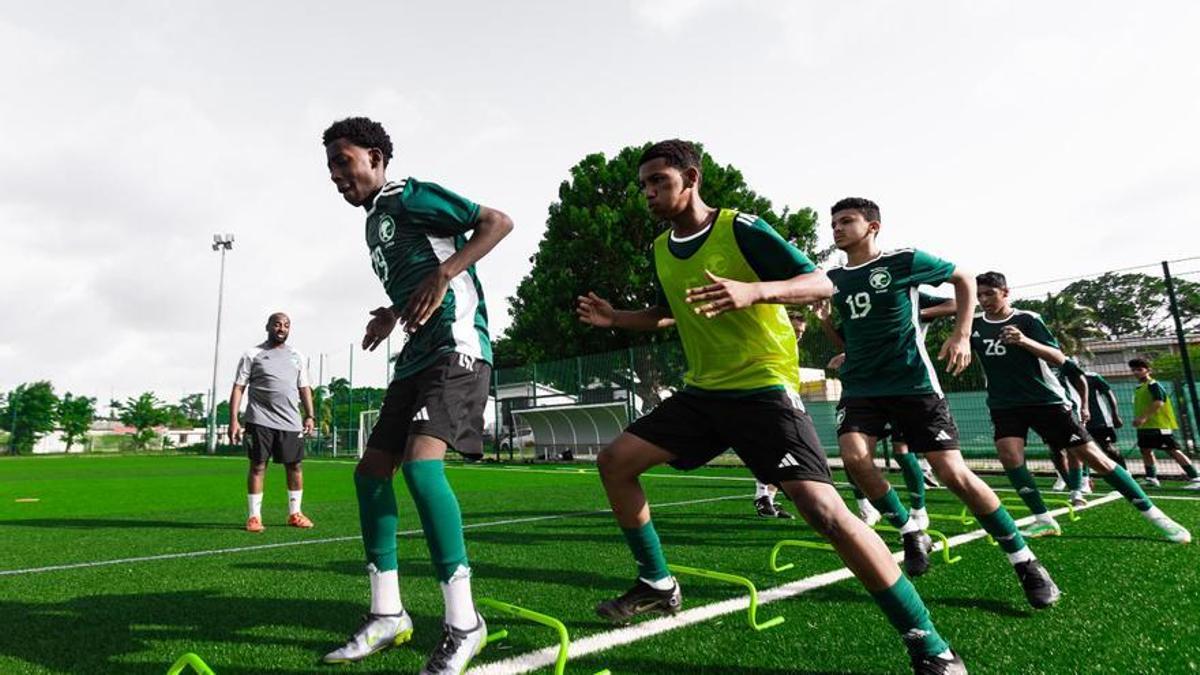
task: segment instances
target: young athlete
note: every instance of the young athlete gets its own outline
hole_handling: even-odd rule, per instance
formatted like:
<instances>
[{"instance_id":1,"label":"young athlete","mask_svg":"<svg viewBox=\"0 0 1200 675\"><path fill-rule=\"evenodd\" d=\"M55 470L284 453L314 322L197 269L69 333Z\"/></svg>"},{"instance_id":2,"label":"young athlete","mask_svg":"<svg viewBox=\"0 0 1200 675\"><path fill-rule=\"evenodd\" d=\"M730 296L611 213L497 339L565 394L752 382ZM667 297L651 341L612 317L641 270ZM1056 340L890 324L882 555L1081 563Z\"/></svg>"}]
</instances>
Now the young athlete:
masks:
<instances>
[{"instance_id":1,"label":"young athlete","mask_svg":"<svg viewBox=\"0 0 1200 675\"><path fill-rule=\"evenodd\" d=\"M1074 415L1066 393L1050 368L1066 360L1053 336L1036 313L1015 309L1009 304L1007 281L999 272L988 272L977 276L978 298L983 311L972 324L971 343L983 366L987 383L987 401L995 429L997 452L1011 482L1037 519L1027 532L1028 536L1058 535L1062 531L1048 512L1032 477L1025 464L1025 445L1028 432L1032 427L1051 448L1061 448L1089 465L1171 541L1187 544L1191 535L1157 508L1125 470L1107 458L1091 440L1085 428Z\"/></svg>"},{"instance_id":2,"label":"young athlete","mask_svg":"<svg viewBox=\"0 0 1200 675\"><path fill-rule=\"evenodd\" d=\"M958 433L922 339L916 302L918 285L951 282L955 289L955 328L938 353L953 374L959 374L970 364L969 331L974 308L974 279L951 263L914 249L880 250L875 239L882 225L878 205L865 198L843 199L832 207L833 243L847 255L847 263L828 272L835 289L833 304L840 317L846 344L846 359L840 371L843 389L839 410L839 442L842 459L853 479L893 527L900 529L905 555L905 568L912 577L925 573L929 564L930 538L912 518L872 460L877 440L888 426L899 430L913 451L925 453L940 482L962 500L1008 556L1031 606L1044 609L1061 597L1057 586L1026 544L1013 520L992 490L967 467L959 450Z\"/></svg>"},{"instance_id":3,"label":"young athlete","mask_svg":"<svg viewBox=\"0 0 1200 675\"><path fill-rule=\"evenodd\" d=\"M370 613L346 644L323 657L328 664L355 661L411 638L413 624L401 603L397 572L397 506L392 480L399 468L416 506L446 606L443 634L421 673L460 673L483 645L487 630L473 603L460 507L445 475L443 460L448 447L468 457L482 455L482 416L489 389L492 356L483 292L473 266L512 229L511 219L499 211L473 203L435 184L411 179L388 182L385 173L392 156L392 144L381 124L358 116L334 123L322 135L330 177L345 201L366 211L366 241L372 265L392 304L372 310L362 343L364 349L375 349L400 323L408 334L380 412L354 476L371 593Z\"/></svg>"},{"instance_id":4,"label":"young athlete","mask_svg":"<svg viewBox=\"0 0 1200 675\"><path fill-rule=\"evenodd\" d=\"M1139 382L1134 394L1134 426L1137 430L1137 444L1142 455L1145 468L1145 481L1150 486L1159 487L1154 450L1161 449L1171 455L1183 470L1188 480L1183 489L1200 490L1200 477L1190 458L1184 454L1175 440L1173 432L1178 426L1171 402L1164 387L1152 377L1150 363L1143 358L1134 358L1127 363Z\"/></svg>"},{"instance_id":5,"label":"young athlete","mask_svg":"<svg viewBox=\"0 0 1200 675\"><path fill-rule=\"evenodd\" d=\"M1073 358L1066 357L1062 364L1052 369L1069 405L1072 418L1078 423L1086 427L1091 411L1085 406L1089 396L1087 380L1084 371ZM1069 493L1069 500L1074 507L1079 508L1087 504L1084 494L1091 494L1089 468L1078 455L1066 452L1065 448L1050 447L1051 455L1060 477Z\"/></svg>"},{"instance_id":6,"label":"young athlete","mask_svg":"<svg viewBox=\"0 0 1200 675\"><path fill-rule=\"evenodd\" d=\"M1085 371L1085 376L1088 387L1088 402L1089 416L1085 426L1089 434L1107 456L1122 467L1126 468L1125 460L1117 445L1117 430L1123 427L1116 396L1110 384L1099 374L1093 371Z\"/></svg>"},{"instance_id":7,"label":"young athlete","mask_svg":"<svg viewBox=\"0 0 1200 675\"><path fill-rule=\"evenodd\" d=\"M671 225L654 243L652 260L660 295L654 307L622 312L592 292L579 298L577 310L580 320L596 327L646 331L676 326L688 361L685 387L632 424L599 455L599 469L607 496L637 565L637 579L629 592L598 604L597 614L619 625L645 613L675 614L683 604L680 588L670 571L638 476L654 466L668 463L681 470L697 468L732 446L760 482L779 484L808 523L830 541L903 637L916 673L964 673L966 668L935 629L914 585L901 573L881 538L850 513L831 484L831 475L813 425L798 396L799 374L794 332L780 303L807 304L828 297L832 289L826 276L764 221L754 216L708 206L701 198L700 156L690 143L673 139L650 146L639 159L639 181L651 212Z\"/></svg>"}]
</instances>

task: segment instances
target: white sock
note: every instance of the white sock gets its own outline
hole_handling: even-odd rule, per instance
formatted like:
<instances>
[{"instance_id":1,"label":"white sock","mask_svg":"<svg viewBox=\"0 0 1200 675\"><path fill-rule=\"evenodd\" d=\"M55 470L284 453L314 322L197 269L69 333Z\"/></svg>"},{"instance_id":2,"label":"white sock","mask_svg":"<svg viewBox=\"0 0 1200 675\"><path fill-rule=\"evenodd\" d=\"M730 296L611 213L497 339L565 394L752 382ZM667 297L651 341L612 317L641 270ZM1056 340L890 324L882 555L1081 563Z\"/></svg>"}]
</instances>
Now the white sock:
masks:
<instances>
[{"instance_id":1,"label":"white sock","mask_svg":"<svg viewBox=\"0 0 1200 675\"><path fill-rule=\"evenodd\" d=\"M478 619L472 597L470 581L470 571L467 567L460 565L448 582L440 584L445 604L445 622L452 627L462 630L469 630L475 628L478 624Z\"/></svg>"},{"instance_id":2,"label":"white sock","mask_svg":"<svg viewBox=\"0 0 1200 675\"><path fill-rule=\"evenodd\" d=\"M397 569L380 572L373 564L368 564L367 569L370 583L371 597L371 604L370 613L381 615L395 615L403 613L403 607L401 603Z\"/></svg>"},{"instance_id":3,"label":"white sock","mask_svg":"<svg viewBox=\"0 0 1200 675\"><path fill-rule=\"evenodd\" d=\"M1006 554L1008 559L1011 564L1016 565L1022 563L1031 561L1036 559L1036 557L1028 546L1026 546L1015 552Z\"/></svg>"},{"instance_id":4,"label":"white sock","mask_svg":"<svg viewBox=\"0 0 1200 675\"><path fill-rule=\"evenodd\" d=\"M763 497L771 497L770 492L768 487L765 483L757 482L756 483L755 501Z\"/></svg>"},{"instance_id":5,"label":"white sock","mask_svg":"<svg viewBox=\"0 0 1200 675\"><path fill-rule=\"evenodd\" d=\"M921 530L920 526L911 515L906 522L899 528L901 535L919 531Z\"/></svg>"},{"instance_id":6,"label":"white sock","mask_svg":"<svg viewBox=\"0 0 1200 675\"><path fill-rule=\"evenodd\" d=\"M295 514L301 512L301 505L303 490L288 490L288 499L289 515Z\"/></svg>"},{"instance_id":7,"label":"white sock","mask_svg":"<svg viewBox=\"0 0 1200 675\"><path fill-rule=\"evenodd\" d=\"M860 512L873 510L874 508L869 499L864 498L857 500Z\"/></svg>"},{"instance_id":8,"label":"white sock","mask_svg":"<svg viewBox=\"0 0 1200 675\"><path fill-rule=\"evenodd\" d=\"M910 517L923 517L927 516L925 507L920 508L916 508L910 509Z\"/></svg>"},{"instance_id":9,"label":"white sock","mask_svg":"<svg viewBox=\"0 0 1200 675\"><path fill-rule=\"evenodd\" d=\"M263 497L263 493L248 493L248 517L261 518L261 509Z\"/></svg>"},{"instance_id":10,"label":"white sock","mask_svg":"<svg viewBox=\"0 0 1200 675\"><path fill-rule=\"evenodd\" d=\"M639 580L645 583L655 590L664 591L672 589L675 585L675 580L673 576L669 576L655 581L639 577Z\"/></svg>"}]
</instances>

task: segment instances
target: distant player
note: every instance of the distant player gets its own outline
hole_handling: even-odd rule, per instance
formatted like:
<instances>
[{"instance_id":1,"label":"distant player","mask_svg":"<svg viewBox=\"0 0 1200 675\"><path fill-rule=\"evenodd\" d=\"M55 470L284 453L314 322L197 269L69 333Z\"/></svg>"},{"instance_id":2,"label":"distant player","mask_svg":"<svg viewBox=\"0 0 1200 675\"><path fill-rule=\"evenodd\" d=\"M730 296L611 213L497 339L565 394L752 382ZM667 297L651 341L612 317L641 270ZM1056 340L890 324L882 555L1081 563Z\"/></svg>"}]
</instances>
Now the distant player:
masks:
<instances>
[{"instance_id":1,"label":"distant player","mask_svg":"<svg viewBox=\"0 0 1200 675\"><path fill-rule=\"evenodd\" d=\"M653 244L653 265L659 293L654 307L622 312L592 292L579 298L577 311L582 322L601 328L649 331L675 326L689 363L684 388L632 424L599 455L599 471L613 511L637 564L637 580L627 593L598 605L597 614L621 625L644 613L676 614L683 604L679 586L669 570L638 476L655 466L668 463L681 470L699 468L731 446L761 483L778 483L809 524L830 541L905 640L915 673L966 673L964 666L936 630L913 584L901 573L881 538L850 513L831 483L831 474L812 422L798 396L799 374L794 332L780 303L808 304L830 296L830 281L807 257L756 216L710 207L701 198L700 156L690 143L673 139L650 146L639 160L639 181L651 212L671 225Z\"/></svg>"},{"instance_id":2,"label":"distant player","mask_svg":"<svg viewBox=\"0 0 1200 675\"><path fill-rule=\"evenodd\" d=\"M977 276L978 298L983 311L972 323L971 344L980 358L987 380L987 401L995 429L995 441L1000 460L1013 486L1037 519L1025 533L1031 537L1061 534L1061 529L1047 510L1032 476L1025 464L1025 447L1028 431L1033 428L1051 448L1060 448L1088 464L1170 540L1179 543L1190 542L1190 534L1156 507L1126 471L1103 454L1074 415L1065 391L1050 368L1066 360L1053 336L1036 313L1012 308L1009 302L1007 280L999 272L988 272Z\"/></svg>"},{"instance_id":3,"label":"distant player","mask_svg":"<svg viewBox=\"0 0 1200 675\"><path fill-rule=\"evenodd\" d=\"M1145 468L1145 480L1148 485L1158 488L1161 484L1157 477L1155 450L1163 450L1173 457L1183 470L1188 480L1183 489L1200 490L1200 477L1190 458L1182 452L1174 437L1174 431L1178 426L1171 402L1164 387L1152 377L1150 363L1143 358L1134 358L1127 363L1140 384L1134 391L1134 426L1137 430L1137 444L1142 455Z\"/></svg>"},{"instance_id":4,"label":"distant player","mask_svg":"<svg viewBox=\"0 0 1200 675\"><path fill-rule=\"evenodd\" d=\"M840 372L843 387L838 428L841 456L853 479L892 526L901 531L907 573L913 576L923 574L929 566L930 539L909 513L872 460L877 440L888 426L901 432L912 451L925 453L939 480L969 508L986 531L996 540L1014 568L1027 600L1035 608L1044 608L1059 600L1060 591L1029 547L992 489L968 468L959 449L958 432L924 343L916 303L919 286L951 282L955 288L955 328L938 353L952 374L959 374L970 364L970 328L974 305L974 279L951 263L913 248L883 252L875 241L882 224L878 205L865 198L843 199L832 207L833 243L847 255L847 264L828 271L835 288L833 304L840 317L846 345L846 359Z\"/></svg>"},{"instance_id":5,"label":"distant player","mask_svg":"<svg viewBox=\"0 0 1200 675\"><path fill-rule=\"evenodd\" d=\"M1090 417L1090 410L1086 404L1089 397L1087 378L1084 371L1073 358L1066 357L1062 364L1055 369L1055 373L1069 405L1072 417L1077 423L1085 427ZM1068 490L1070 503L1077 508L1087 505L1084 495L1091 493L1089 468L1078 454L1067 453L1065 448L1057 448L1051 447L1051 455L1057 458L1055 468L1064 472L1060 475L1064 482L1064 487Z\"/></svg>"},{"instance_id":6,"label":"distant player","mask_svg":"<svg viewBox=\"0 0 1200 675\"><path fill-rule=\"evenodd\" d=\"M1088 403L1089 415L1086 425L1086 429L1100 448L1111 459L1122 467L1127 469L1124 457L1117 445L1117 430L1123 427L1123 422L1120 416L1118 402L1111 385L1098 373L1086 370L1085 375L1088 386Z\"/></svg>"},{"instance_id":7,"label":"distant player","mask_svg":"<svg viewBox=\"0 0 1200 675\"><path fill-rule=\"evenodd\" d=\"M250 464L248 474L248 518L244 529L256 533L264 531L261 515L264 478L268 461L272 460L285 466L289 509L288 525L300 528L313 528L313 522L301 511L303 487L302 459L304 455L303 438L314 430L313 400L304 355L286 343L290 333L290 318L281 311L269 316L266 326L267 340L243 354L239 361L230 397L230 420L228 433L232 443L240 443L245 437ZM238 415L243 395L248 387L249 392L244 431L239 422ZM304 412L303 418L298 407L302 401Z\"/></svg>"},{"instance_id":8,"label":"distant player","mask_svg":"<svg viewBox=\"0 0 1200 675\"><path fill-rule=\"evenodd\" d=\"M477 204L435 184L411 178L391 183L384 176L392 154L392 141L379 123L357 116L334 123L323 135L330 177L347 203L366 210L366 242L372 266L392 304L373 310L361 345L373 351L400 323L408 334L376 423L354 475L371 595L370 612L347 644L323 657L327 664L354 661L411 638L414 625L401 604L397 571L397 507L392 478L399 468L416 507L445 604L444 629L421 674L461 673L483 644L487 629L473 602L460 506L445 474L443 461L448 447L467 457L482 456L483 410L489 393L492 353L483 293L474 265L513 229L511 220L501 212Z\"/></svg>"}]
</instances>

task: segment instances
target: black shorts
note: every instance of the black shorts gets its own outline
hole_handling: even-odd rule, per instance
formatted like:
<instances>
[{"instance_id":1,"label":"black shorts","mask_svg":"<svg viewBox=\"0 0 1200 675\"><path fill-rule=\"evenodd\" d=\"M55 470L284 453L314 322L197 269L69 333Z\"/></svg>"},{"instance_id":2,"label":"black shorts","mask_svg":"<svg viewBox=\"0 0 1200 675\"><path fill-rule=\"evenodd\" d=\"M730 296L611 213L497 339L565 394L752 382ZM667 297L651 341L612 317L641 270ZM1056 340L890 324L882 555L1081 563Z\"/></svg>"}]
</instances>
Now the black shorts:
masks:
<instances>
[{"instance_id":1,"label":"black shorts","mask_svg":"<svg viewBox=\"0 0 1200 675\"><path fill-rule=\"evenodd\" d=\"M893 439L899 439L908 444L911 451L922 452L957 449L959 445L957 428L945 399L937 394L926 395L843 398L839 404L837 414L839 436L848 433L860 433L877 438L885 436L890 428Z\"/></svg>"},{"instance_id":2,"label":"black shorts","mask_svg":"<svg viewBox=\"0 0 1200 675\"><path fill-rule=\"evenodd\" d=\"M376 423L367 442L367 447L395 454L404 452L409 435L425 435L437 438L462 455L473 458L482 457L483 412L490 391L491 367L486 362L459 353L450 353L439 358L428 367L409 377L392 381L388 388Z\"/></svg>"},{"instance_id":3,"label":"black shorts","mask_svg":"<svg viewBox=\"0 0 1200 675\"><path fill-rule=\"evenodd\" d=\"M1171 450L1178 449L1179 446L1174 437L1172 430L1162 429L1137 429L1137 445L1139 449L1154 449Z\"/></svg>"},{"instance_id":4,"label":"black shorts","mask_svg":"<svg viewBox=\"0 0 1200 675\"><path fill-rule=\"evenodd\" d=\"M649 413L633 422L625 431L676 455L670 466L685 471L701 467L729 448L733 449L760 482L774 484L794 480L807 480L832 483L831 473L812 421L795 395L781 390L743 397L715 397L679 392L662 402Z\"/></svg>"},{"instance_id":5,"label":"black shorts","mask_svg":"<svg viewBox=\"0 0 1200 675\"><path fill-rule=\"evenodd\" d=\"M304 454L303 432L282 430L249 423L245 425L243 437L249 459L255 463L266 463L269 459L281 464L294 464L303 460Z\"/></svg>"},{"instance_id":6,"label":"black shorts","mask_svg":"<svg viewBox=\"0 0 1200 675\"><path fill-rule=\"evenodd\" d=\"M1082 445L1091 440L1091 436L1075 416L1071 406L1050 404L991 410L991 417L995 428L994 439L1017 437L1027 441L1028 431L1032 428L1052 450L1059 450Z\"/></svg>"},{"instance_id":7,"label":"black shorts","mask_svg":"<svg viewBox=\"0 0 1200 675\"><path fill-rule=\"evenodd\" d=\"M1086 428L1090 436L1098 443L1102 445L1112 444L1116 444L1118 439L1116 430L1110 426L1087 426Z\"/></svg>"}]
</instances>

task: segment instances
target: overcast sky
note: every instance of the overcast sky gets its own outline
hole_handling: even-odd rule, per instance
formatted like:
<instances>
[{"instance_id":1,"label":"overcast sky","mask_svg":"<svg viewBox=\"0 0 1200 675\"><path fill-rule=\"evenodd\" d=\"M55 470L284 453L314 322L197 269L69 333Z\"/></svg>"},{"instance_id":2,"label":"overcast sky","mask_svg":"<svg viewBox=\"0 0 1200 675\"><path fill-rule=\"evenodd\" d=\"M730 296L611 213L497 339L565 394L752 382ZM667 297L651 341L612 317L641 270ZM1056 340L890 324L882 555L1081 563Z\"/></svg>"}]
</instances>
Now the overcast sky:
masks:
<instances>
[{"instance_id":1,"label":"overcast sky","mask_svg":"<svg viewBox=\"0 0 1200 675\"><path fill-rule=\"evenodd\" d=\"M480 266L496 335L508 325L507 303L542 235L547 209L571 166L587 154L674 136L702 141L718 161L741 167L750 185L777 205L817 208L825 226L829 204L846 195L870 196L884 208L883 246L918 246L975 270L1002 269L1017 284L1200 254L1200 39L1200 4L1193 2L864 2L673 0L634 2L251 2L41 3L1 0L0 27L0 390L37 379L105 401L152 390L167 401L208 389L212 364L219 256L209 249L214 231L237 234L229 255L218 393L226 396L238 353L262 339L266 315L280 309L293 316L293 344L311 356L330 354L324 377L343 376L370 309L386 302L362 240L363 212L346 206L328 180L319 134L335 118L362 113L384 122L398 151L389 175L434 181L513 216L517 229ZM355 383L383 386L386 370L381 353L355 355Z\"/></svg>"}]
</instances>

